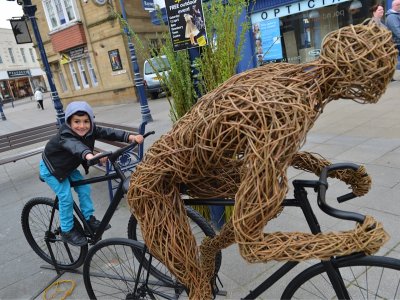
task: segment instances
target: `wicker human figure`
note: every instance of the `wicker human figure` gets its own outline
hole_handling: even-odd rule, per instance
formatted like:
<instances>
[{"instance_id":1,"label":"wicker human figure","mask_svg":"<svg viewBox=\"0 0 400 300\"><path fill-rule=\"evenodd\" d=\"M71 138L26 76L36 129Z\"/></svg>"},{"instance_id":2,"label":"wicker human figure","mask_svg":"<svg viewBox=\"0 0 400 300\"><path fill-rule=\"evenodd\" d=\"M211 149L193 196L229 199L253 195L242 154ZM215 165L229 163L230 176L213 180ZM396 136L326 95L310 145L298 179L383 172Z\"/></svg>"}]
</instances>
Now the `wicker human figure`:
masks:
<instances>
[{"instance_id":1,"label":"wicker human figure","mask_svg":"<svg viewBox=\"0 0 400 300\"><path fill-rule=\"evenodd\" d=\"M214 256L215 251L236 242L243 257L251 263L272 260L301 260L311 258L326 258L333 254L320 249L331 249L325 245L337 239L345 239L379 230L378 238L364 237L359 238L361 246L353 243L338 243L349 248L332 249L340 254L350 252L360 248L368 253L376 252L387 238L379 222L369 219L375 225L349 232L316 236L303 233L263 233L265 225L281 211L281 203L287 192L288 186L286 172L290 165L319 174L322 167L331 163L318 156L298 151L305 141L306 135L328 102L339 99L350 99L365 103L375 103L384 92L394 73L397 57L397 53L389 32L372 24L345 27L331 33L324 39L320 59L310 63L295 65L282 63L267 65L236 75L211 92L202 97L199 102L147 151L145 158L132 177L128 197L129 204L140 223L144 239L151 252L166 265L189 290L191 299L208 299L212 297L211 281L213 276ZM198 248L187 221L180 191L182 185L186 186L189 195L203 197L235 197L234 213L231 221L226 224L216 238L207 240ZM333 175L349 184L357 195L363 195L370 188L370 180L363 167L357 171L338 172ZM314 251L304 251L304 242L311 247ZM277 239L284 242L280 245L280 251L275 247Z\"/></svg>"}]
</instances>

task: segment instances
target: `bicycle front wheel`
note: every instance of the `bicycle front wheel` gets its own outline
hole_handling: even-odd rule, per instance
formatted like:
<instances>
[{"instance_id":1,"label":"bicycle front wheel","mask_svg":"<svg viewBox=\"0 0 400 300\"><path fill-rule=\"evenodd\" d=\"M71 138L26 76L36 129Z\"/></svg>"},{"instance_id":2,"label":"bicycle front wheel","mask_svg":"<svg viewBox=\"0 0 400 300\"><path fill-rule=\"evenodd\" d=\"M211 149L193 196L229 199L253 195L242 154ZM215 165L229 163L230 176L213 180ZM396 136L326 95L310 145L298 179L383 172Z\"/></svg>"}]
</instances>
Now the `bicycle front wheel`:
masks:
<instances>
[{"instance_id":1,"label":"bicycle front wheel","mask_svg":"<svg viewBox=\"0 0 400 300\"><path fill-rule=\"evenodd\" d=\"M190 227L198 245L200 245L202 241L205 237L214 237L216 234L214 230L206 220L196 210L189 206L185 207ZM152 257L152 261L150 270L151 274L160 280L172 284L177 281L176 279L167 268L166 266L154 257ZM140 228L135 217L131 215L128 225L128 238L144 243ZM215 267L215 274L217 274L219 270L221 265L222 257L221 251L219 251L216 256ZM145 262L146 269L150 264Z\"/></svg>"},{"instance_id":2,"label":"bicycle front wheel","mask_svg":"<svg viewBox=\"0 0 400 300\"><path fill-rule=\"evenodd\" d=\"M38 197L30 200L26 203L22 211L21 218L22 229L29 244L32 248L43 260L52 265L53 263L46 241L47 238L53 252L57 266L62 269L74 269L82 265L86 256L88 249L87 245L80 247L73 246L63 242L61 239L61 231L59 223L58 210L57 208L49 231L51 215L54 203L53 199L42 197ZM74 218L75 225L83 232L83 230L75 217Z\"/></svg>"},{"instance_id":3,"label":"bicycle front wheel","mask_svg":"<svg viewBox=\"0 0 400 300\"><path fill-rule=\"evenodd\" d=\"M142 263L146 261L151 261L151 256L145 248L143 244L126 238L109 238L101 241L90 249L83 268L83 277L86 290L90 299L177 299L179 295L185 288L181 285L169 285L151 276Z\"/></svg>"},{"instance_id":4,"label":"bicycle front wheel","mask_svg":"<svg viewBox=\"0 0 400 300\"><path fill-rule=\"evenodd\" d=\"M350 299L398 299L400 296L400 260L386 257L372 256L358 257L345 257L332 260L334 264L342 277ZM282 299L338 299L326 272L323 265L319 263L305 270L294 278L289 284L282 295Z\"/></svg>"}]
</instances>

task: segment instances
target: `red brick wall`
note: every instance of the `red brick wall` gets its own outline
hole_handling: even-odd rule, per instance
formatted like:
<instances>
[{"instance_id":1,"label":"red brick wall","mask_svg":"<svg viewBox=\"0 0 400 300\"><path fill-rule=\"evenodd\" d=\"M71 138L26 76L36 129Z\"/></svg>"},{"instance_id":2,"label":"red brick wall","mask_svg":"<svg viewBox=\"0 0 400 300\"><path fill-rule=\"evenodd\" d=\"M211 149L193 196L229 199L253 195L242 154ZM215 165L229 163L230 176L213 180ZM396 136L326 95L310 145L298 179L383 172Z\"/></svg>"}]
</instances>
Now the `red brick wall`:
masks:
<instances>
[{"instance_id":1,"label":"red brick wall","mask_svg":"<svg viewBox=\"0 0 400 300\"><path fill-rule=\"evenodd\" d=\"M51 34L51 40L53 48L55 52L60 52L64 50L78 46L86 43L86 37L84 31L83 24L77 24L55 33Z\"/></svg>"}]
</instances>

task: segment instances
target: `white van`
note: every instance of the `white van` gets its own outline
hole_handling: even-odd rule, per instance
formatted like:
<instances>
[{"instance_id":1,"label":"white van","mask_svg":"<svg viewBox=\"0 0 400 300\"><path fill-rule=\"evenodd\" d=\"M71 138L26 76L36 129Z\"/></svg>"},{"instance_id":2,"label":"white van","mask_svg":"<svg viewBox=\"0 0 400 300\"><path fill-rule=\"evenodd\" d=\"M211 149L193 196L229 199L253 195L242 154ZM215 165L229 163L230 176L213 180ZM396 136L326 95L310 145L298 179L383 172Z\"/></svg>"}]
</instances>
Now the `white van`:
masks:
<instances>
[{"instance_id":1,"label":"white van","mask_svg":"<svg viewBox=\"0 0 400 300\"><path fill-rule=\"evenodd\" d=\"M156 71L153 69L152 64L160 76L163 74L167 74L170 69L170 65L166 56L159 56L161 57L151 58L151 65L147 59L144 63L143 74L144 72L144 82L147 95L149 97L152 99L157 99L159 94L164 91L164 89L160 81L161 78L157 75Z\"/></svg>"}]
</instances>

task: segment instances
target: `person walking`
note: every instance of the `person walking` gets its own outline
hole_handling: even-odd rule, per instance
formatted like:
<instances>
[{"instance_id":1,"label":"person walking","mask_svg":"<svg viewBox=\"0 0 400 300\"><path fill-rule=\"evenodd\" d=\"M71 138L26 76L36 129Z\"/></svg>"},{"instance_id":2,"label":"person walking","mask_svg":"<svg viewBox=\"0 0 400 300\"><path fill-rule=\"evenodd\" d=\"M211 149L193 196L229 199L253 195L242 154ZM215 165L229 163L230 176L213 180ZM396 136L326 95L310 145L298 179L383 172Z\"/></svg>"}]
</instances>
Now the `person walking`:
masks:
<instances>
[{"instance_id":1,"label":"person walking","mask_svg":"<svg viewBox=\"0 0 400 300\"><path fill-rule=\"evenodd\" d=\"M393 39L400 53L400 0L393 0L392 4L392 8L387 11L386 14L386 25L388 28L392 33Z\"/></svg>"},{"instance_id":2,"label":"person walking","mask_svg":"<svg viewBox=\"0 0 400 300\"><path fill-rule=\"evenodd\" d=\"M3 111L3 98L0 92L0 115L2 120L6 120L6 117Z\"/></svg>"},{"instance_id":3,"label":"person walking","mask_svg":"<svg viewBox=\"0 0 400 300\"><path fill-rule=\"evenodd\" d=\"M35 99L36 100L38 104L38 108L44 110L43 101L43 94L39 86L38 89L37 87L34 95Z\"/></svg>"}]
</instances>

